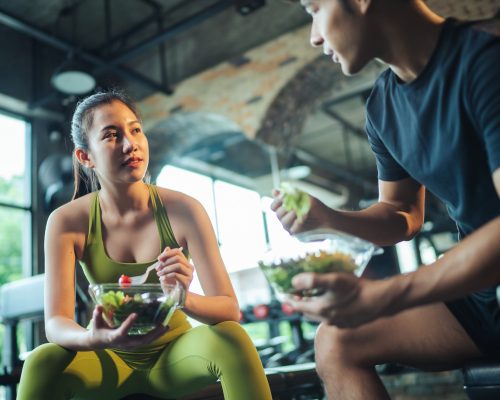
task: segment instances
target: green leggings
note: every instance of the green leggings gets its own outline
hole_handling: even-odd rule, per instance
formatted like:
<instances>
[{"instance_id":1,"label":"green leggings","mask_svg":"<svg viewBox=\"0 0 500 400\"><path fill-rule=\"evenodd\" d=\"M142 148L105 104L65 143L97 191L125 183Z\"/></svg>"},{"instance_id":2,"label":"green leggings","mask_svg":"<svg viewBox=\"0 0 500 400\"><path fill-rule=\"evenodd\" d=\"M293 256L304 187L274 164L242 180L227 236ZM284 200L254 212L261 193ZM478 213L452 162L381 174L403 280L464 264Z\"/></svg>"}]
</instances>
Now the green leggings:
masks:
<instances>
[{"instance_id":1,"label":"green leggings","mask_svg":"<svg viewBox=\"0 0 500 400\"><path fill-rule=\"evenodd\" d=\"M58 345L49 343L37 347L26 360L23 368L17 400L118 399L133 393L141 393L164 399L170 399L191 394L220 379L225 400L267 400L272 398L268 383L259 356L244 329L237 323L228 321L212 326L200 326L189 330L171 342L165 347L152 367L147 369L132 369L117 355L111 350L77 352L68 350Z\"/></svg>"}]
</instances>

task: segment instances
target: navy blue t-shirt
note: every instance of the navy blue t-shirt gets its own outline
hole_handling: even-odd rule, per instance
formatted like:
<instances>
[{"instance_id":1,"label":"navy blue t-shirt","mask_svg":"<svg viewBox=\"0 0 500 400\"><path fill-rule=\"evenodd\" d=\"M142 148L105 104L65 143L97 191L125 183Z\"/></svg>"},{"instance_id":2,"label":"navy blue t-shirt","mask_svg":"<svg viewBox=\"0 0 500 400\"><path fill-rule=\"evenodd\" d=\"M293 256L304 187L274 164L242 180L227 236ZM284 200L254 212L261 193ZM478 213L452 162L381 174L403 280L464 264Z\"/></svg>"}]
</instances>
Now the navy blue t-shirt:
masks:
<instances>
[{"instance_id":1,"label":"navy blue t-shirt","mask_svg":"<svg viewBox=\"0 0 500 400\"><path fill-rule=\"evenodd\" d=\"M367 103L367 114L366 129L369 141L376 157L379 179L385 181L396 181L410 176L424 186L445 203L450 215L457 223L461 236L467 235L487 222L500 215L500 201L492 180L492 173L500 167L500 42L499 37L449 18L445 23L438 42L431 58L422 73L412 82L404 83L389 69L382 73L376 82Z\"/></svg>"}]
</instances>

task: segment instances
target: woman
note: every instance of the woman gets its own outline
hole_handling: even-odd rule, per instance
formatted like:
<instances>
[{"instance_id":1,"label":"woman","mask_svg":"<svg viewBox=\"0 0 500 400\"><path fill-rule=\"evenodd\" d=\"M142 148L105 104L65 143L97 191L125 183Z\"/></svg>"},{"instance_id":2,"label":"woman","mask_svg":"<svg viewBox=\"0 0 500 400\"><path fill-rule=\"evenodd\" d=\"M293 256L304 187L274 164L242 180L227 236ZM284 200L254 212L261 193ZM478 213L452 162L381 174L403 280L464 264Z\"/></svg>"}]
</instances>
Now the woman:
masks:
<instances>
[{"instance_id":1,"label":"woman","mask_svg":"<svg viewBox=\"0 0 500 400\"><path fill-rule=\"evenodd\" d=\"M25 361L19 389L18 400L55 399L118 399L133 393L142 393L161 398L174 398L194 392L220 379L226 399L271 399L269 387L258 355L246 333L237 322L239 314L238 303L219 252L217 242L207 214L199 202L181 193L147 184L144 180L149 160L148 145L136 107L120 92L103 92L90 96L79 103L74 114L71 129L74 143L75 189L74 199L51 213L47 224L45 243L45 329L49 343L36 348ZM74 322L74 267L77 259L90 283L117 282L121 274L139 275L156 260L160 261L155 274L151 273L147 282L169 283L176 279L187 291L183 312L177 310L167 327L159 326L149 333L141 336L127 335L137 315L132 315L119 327L112 330L104 320L102 306L95 307L91 323L87 329ZM185 256L189 250L206 296L194 294L188 290L193 276L193 267ZM206 324L192 329L186 318L186 314ZM92 192L82 196L81 176Z\"/></svg>"}]
</instances>

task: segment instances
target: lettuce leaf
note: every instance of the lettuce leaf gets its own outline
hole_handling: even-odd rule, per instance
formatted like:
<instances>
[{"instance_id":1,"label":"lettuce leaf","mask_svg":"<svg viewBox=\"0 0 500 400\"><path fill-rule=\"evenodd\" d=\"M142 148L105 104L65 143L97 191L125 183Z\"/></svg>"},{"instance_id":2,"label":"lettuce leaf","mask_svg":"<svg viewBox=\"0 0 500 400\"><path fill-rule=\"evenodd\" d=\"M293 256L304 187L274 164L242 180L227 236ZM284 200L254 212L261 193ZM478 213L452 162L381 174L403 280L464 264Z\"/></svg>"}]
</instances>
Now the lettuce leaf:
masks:
<instances>
[{"instance_id":1,"label":"lettuce leaf","mask_svg":"<svg viewBox=\"0 0 500 400\"><path fill-rule=\"evenodd\" d=\"M310 209L311 204L310 197L307 193L295 187L291 184L287 182L283 182L280 186L279 190L283 195L283 205L286 211L294 211L300 220Z\"/></svg>"},{"instance_id":2,"label":"lettuce leaf","mask_svg":"<svg viewBox=\"0 0 500 400\"><path fill-rule=\"evenodd\" d=\"M103 294L102 293L101 300L102 304L105 308L106 309L115 309L119 307L124 301L124 293L121 291L110 291Z\"/></svg>"}]
</instances>

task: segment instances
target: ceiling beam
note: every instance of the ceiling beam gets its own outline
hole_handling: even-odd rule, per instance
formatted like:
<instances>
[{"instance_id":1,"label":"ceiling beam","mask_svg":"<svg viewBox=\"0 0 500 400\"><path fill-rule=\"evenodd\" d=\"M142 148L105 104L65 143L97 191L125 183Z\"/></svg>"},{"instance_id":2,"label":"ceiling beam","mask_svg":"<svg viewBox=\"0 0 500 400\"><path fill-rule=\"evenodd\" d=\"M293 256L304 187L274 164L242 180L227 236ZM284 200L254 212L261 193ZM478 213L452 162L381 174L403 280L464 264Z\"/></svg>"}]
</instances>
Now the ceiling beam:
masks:
<instances>
[{"instance_id":1,"label":"ceiling beam","mask_svg":"<svg viewBox=\"0 0 500 400\"><path fill-rule=\"evenodd\" d=\"M361 188L368 193L373 194L378 194L378 189L377 184L363 177L329 161L312 154L303 150L297 149L293 151L293 155L300 161L308 165L319 169L326 170L344 180L352 183Z\"/></svg>"},{"instance_id":2,"label":"ceiling beam","mask_svg":"<svg viewBox=\"0 0 500 400\"><path fill-rule=\"evenodd\" d=\"M157 22L158 20L170 15L173 13L186 6L190 3L183 0L180 3L164 11L160 14L158 13L162 10L155 10L148 16L133 26L123 32L114 36L104 44L92 50L98 54L102 51L107 48L111 48L115 46L120 45L127 42L130 38L137 34L151 24Z\"/></svg>"},{"instance_id":3,"label":"ceiling beam","mask_svg":"<svg viewBox=\"0 0 500 400\"><path fill-rule=\"evenodd\" d=\"M344 127L353 133L358 137L366 140L367 136L364 130L356 126L338 113L334 111L330 108L323 105L322 110L322 111L333 119L337 121Z\"/></svg>"},{"instance_id":4,"label":"ceiling beam","mask_svg":"<svg viewBox=\"0 0 500 400\"><path fill-rule=\"evenodd\" d=\"M112 59L108 64L113 66L121 64L134 57L150 49L159 45L168 39L174 36L186 31L191 28L198 25L223 11L230 6L234 5L234 0L222 0L207 8L193 15L166 29L157 35L137 45L120 55Z\"/></svg>"},{"instance_id":5,"label":"ceiling beam","mask_svg":"<svg viewBox=\"0 0 500 400\"><path fill-rule=\"evenodd\" d=\"M67 52L73 51L74 55L94 65L99 68L107 69L111 69L129 79L137 81L155 91L159 91L167 95L172 95L172 90L154 81L131 69L113 64L111 64L88 51L77 49L73 44L60 39L45 32L27 23L0 10L0 23L14 30L27 35L55 48ZM39 100L34 102L40 106L43 103Z\"/></svg>"}]
</instances>

